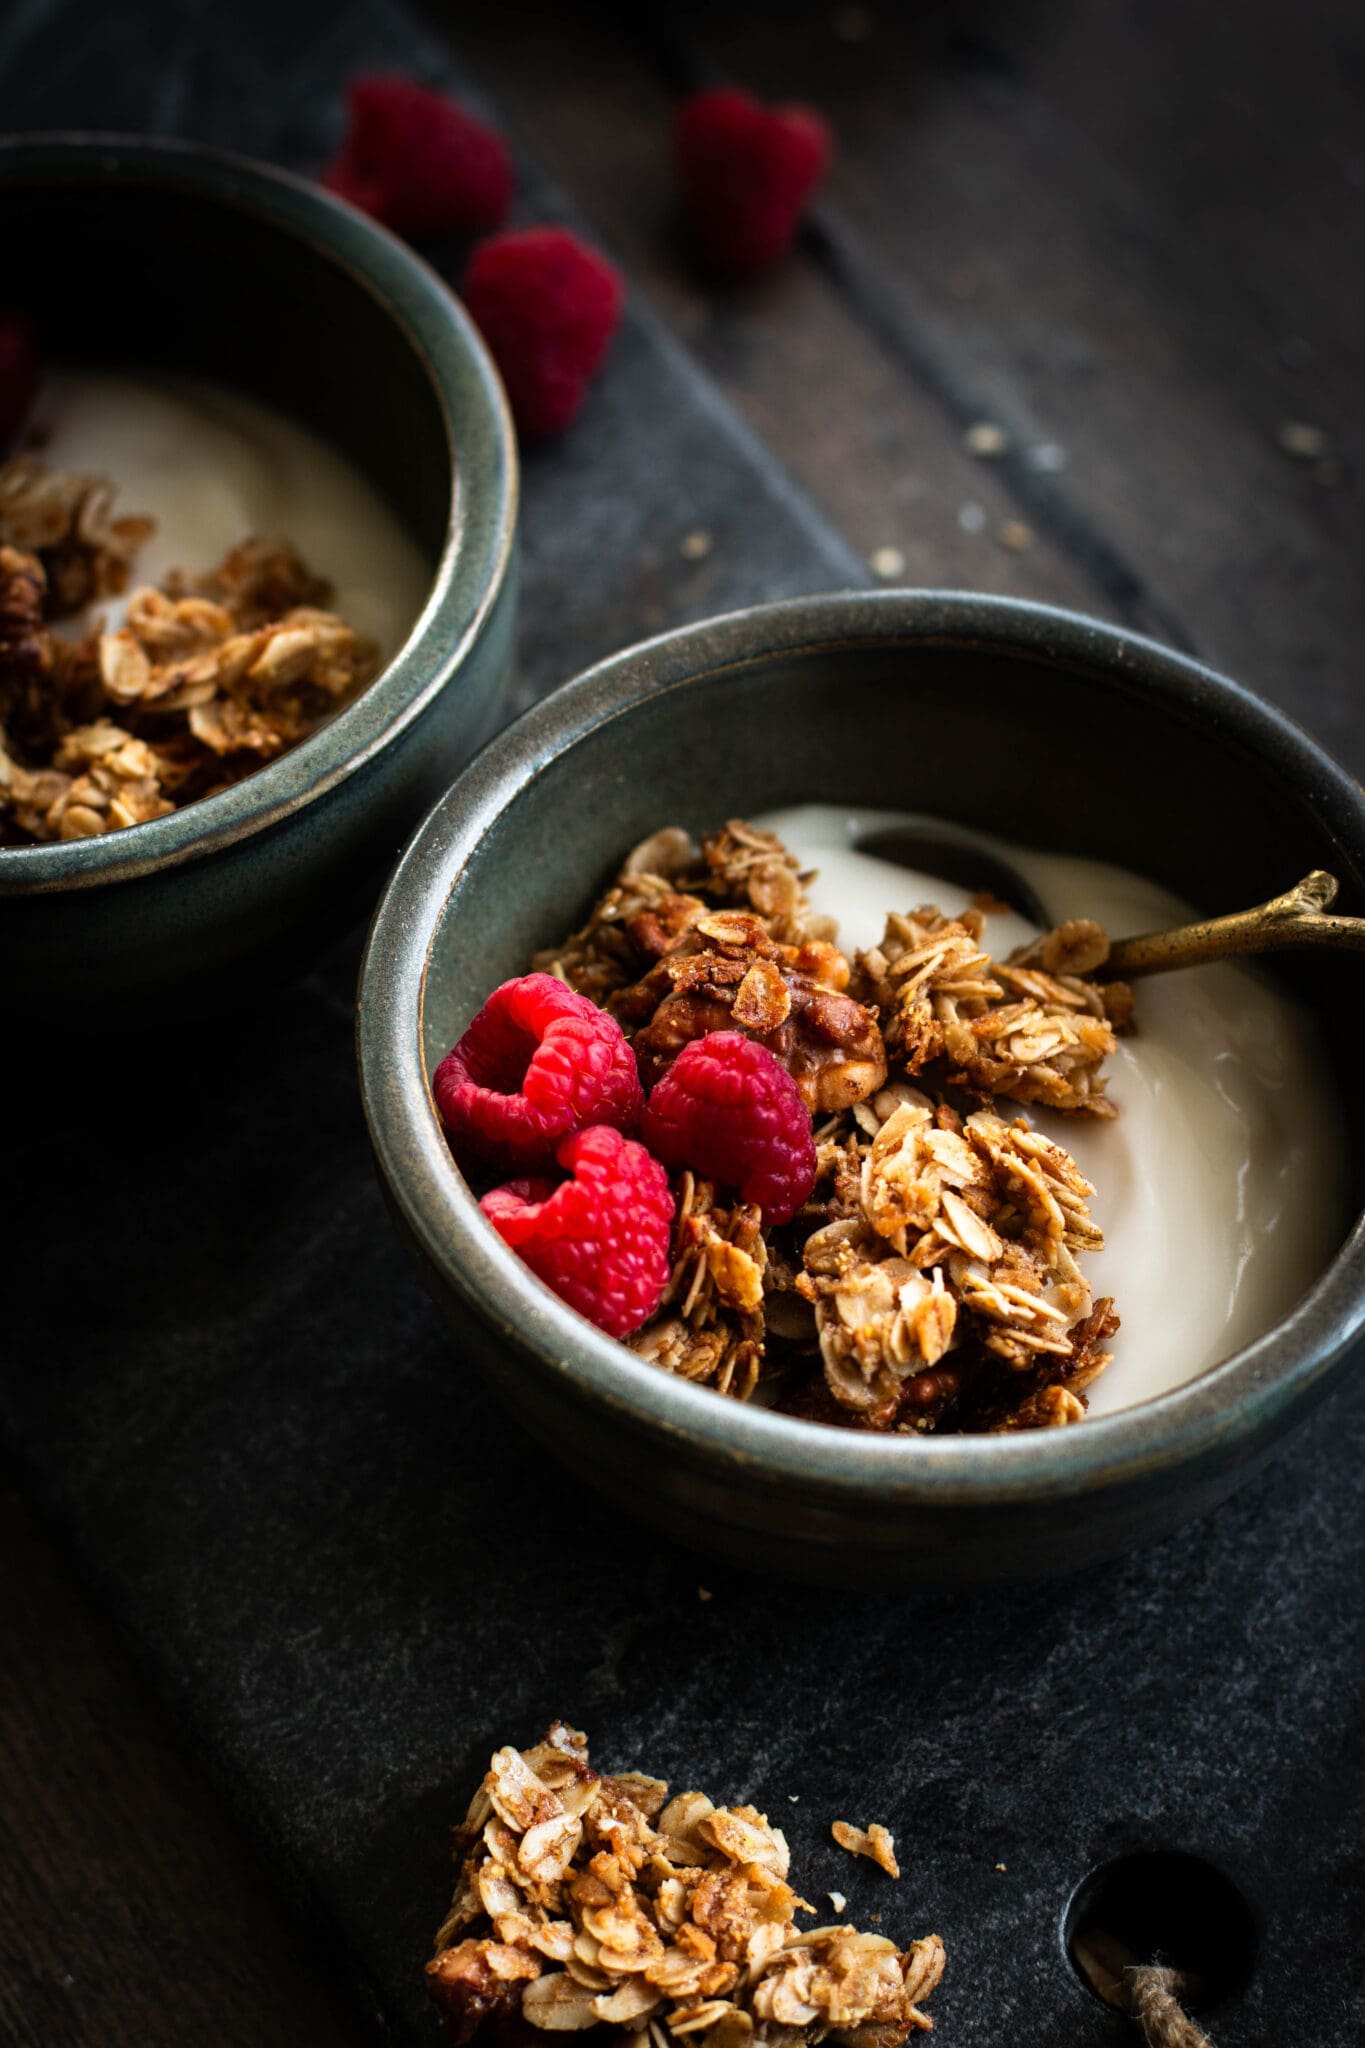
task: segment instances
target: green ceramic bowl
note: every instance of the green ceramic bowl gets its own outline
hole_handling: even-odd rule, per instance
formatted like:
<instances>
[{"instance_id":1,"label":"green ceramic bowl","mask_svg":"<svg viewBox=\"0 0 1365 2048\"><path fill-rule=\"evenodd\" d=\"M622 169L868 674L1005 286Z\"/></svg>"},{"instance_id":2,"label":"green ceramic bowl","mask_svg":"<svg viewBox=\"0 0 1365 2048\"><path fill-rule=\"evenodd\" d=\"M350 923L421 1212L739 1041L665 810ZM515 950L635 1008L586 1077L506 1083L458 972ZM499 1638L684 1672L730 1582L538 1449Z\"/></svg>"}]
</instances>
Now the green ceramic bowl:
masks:
<instances>
[{"instance_id":1,"label":"green ceramic bowl","mask_svg":"<svg viewBox=\"0 0 1365 2048\"><path fill-rule=\"evenodd\" d=\"M415 820L494 725L508 668L514 606L515 442L499 380L476 332L443 282L391 235L305 181L183 144L82 136L0 142L0 206L7 244L3 298L33 311L47 360L201 374L276 405L340 448L384 496L428 557L433 578L425 607L396 658L356 701L303 743L230 789L158 820L79 842L0 849L0 947L10 1021L18 1005L67 1011L89 999L162 991L239 963L362 906Z\"/></svg>"},{"instance_id":2,"label":"green ceramic bowl","mask_svg":"<svg viewBox=\"0 0 1365 2048\"><path fill-rule=\"evenodd\" d=\"M729 816L812 799L937 811L1016 839L1136 867L1211 909L1262 899L1314 866L1336 871L1350 909L1365 895L1365 796L1303 733L1228 681L1153 644L1080 618L1025 604L961 595L888 591L784 602L689 628L625 652L581 676L493 741L425 821L393 876L375 919L361 982L360 1071L372 1138L398 1219L458 1337L452 1371L478 1366L529 1429L624 1510L750 1565L841 1583L978 1580L1077 1568L1149 1539L1221 1499L1265 1462L1326 1386L1365 1319L1365 1219L1293 1312L1260 1340L1176 1392L1073 1427L1006 1438L875 1439L740 1406L646 1366L563 1307L488 1230L445 1147L427 1076L491 989L577 920L628 845L667 819L699 829ZM1365 979L1360 956L1280 956L1282 977L1319 1009L1352 1128L1357 1204L1365 1149L1356 1039Z\"/></svg>"}]
</instances>

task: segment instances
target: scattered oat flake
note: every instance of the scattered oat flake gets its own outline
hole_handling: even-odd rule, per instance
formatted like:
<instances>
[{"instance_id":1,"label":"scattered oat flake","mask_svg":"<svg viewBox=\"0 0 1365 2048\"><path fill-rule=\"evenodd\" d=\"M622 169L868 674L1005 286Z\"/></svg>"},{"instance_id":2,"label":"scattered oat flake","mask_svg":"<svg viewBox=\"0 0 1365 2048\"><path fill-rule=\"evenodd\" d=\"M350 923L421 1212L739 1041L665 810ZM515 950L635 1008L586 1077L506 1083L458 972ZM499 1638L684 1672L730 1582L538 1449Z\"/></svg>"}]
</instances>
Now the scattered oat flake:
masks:
<instances>
[{"instance_id":1,"label":"scattered oat flake","mask_svg":"<svg viewBox=\"0 0 1365 2048\"><path fill-rule=\"evenodd\" d=\"M1007 1869L1005 1862L999 1862L994 1867L998 1873L1005 1873Z\"/></svg>"},{"instance_id":2,"label":"scattered oat flake","mask_svg":"<svg viewBox=\"0 0 1365 2048\"><path fill-rule=\"evenodd\" d=\"M905 556L901 550L891 545L886 545L875 549L869 558L870 566L881 581L894 581L903 576L906 566Z\"/></svg>"},{"instance_id":3,"label":"scattered oat flake","mask_svg":"<svg viewBox=\"0 0 1365 2048\"><path fill-rule=\"evenodd\" d=\"M1289 420L1280 423L1276 431L1276 440L1282 452L1296 460L1317 461L1331 452L1331 438L1323 428L1306 422Z\"/></svg>"},{"instance_id":4,"label":"scattered oat flake","mask_svg":"<svg viewBox=\"0 0 1365 2048\"><path fill-rule=\"evenodd\" d=\"M702 559L710 553L714 544L712 535L704 531L698 530L686 535L680 545L680 552L684 559L693 561Z\"/></svg>"},{"instance_id":5,"label":"scattered oat flake","mask_svg":"<svg viewBox=\"0 0 1365 2048\"><path fill-rule=\"evenodd\" d=\"M879 1823L873 1823L865 1830L841 1821L836 1821L832 1826L832 1835L838 1845L852 1855L865 1857L875 1862L893 1878L898 1878L900 1873L894 1850L894 1840L889 1831Z\"/></svg>"},{"instance_id":6,"label":"scattered oat flake","mask_svg":"<svg viewBox=\"0 0 1365 2048\"><path fill-rule=\"evenodd\" d=\"M788 1799L790 1803L799 1803L800 1795L796 1795L787 1795Z\"/></svg>"},{"instance_id":7,"label":"scattered oat flake","mask_svg":"<svg viewBox=\"0 0 1365 2048\"><path fill-rule=\"evenodd\" d=\"M1009 439L1004 429L996 423L988 420L973 422L966 430L963 436L963 444L967 452L978 458L991 459L1004 455L1009 446Z\"/></svg>"},{"instance_id":8,"label":"scattered oat flake","mask_svg":"<svg viewBox=\"0 0 1365 2048\"><path fill-rule=\"evenodd\" d=\"M1032 546L1034 537L1032 529L1023 521L1011 519L1002 522L997 531L997 539L1000 545L1011 552L1024 552Z\"/></svg>"},{"instance_id":9,"label":"scattered oat flake","mask_svg":"<svg viewBox=\"0 0 1365 2048\"><path fill-rule=\"evenodd\" d=\"M842 1914L845 1910L847 1903L845 1895L835 1889L826 1893L836 1914Z\"/></svg>"}]
</instances>

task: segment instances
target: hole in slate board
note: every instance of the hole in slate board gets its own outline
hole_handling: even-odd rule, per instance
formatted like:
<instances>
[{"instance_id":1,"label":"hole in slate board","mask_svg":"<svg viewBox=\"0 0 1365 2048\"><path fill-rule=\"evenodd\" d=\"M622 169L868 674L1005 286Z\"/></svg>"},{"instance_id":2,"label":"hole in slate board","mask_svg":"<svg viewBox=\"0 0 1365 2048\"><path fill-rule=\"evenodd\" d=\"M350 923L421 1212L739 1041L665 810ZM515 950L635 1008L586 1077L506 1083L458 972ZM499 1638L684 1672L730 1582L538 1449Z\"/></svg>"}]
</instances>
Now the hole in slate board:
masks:
<instances>
[{"instance_id":1,"label":"hole in slate board","mask_svg":"<svg viewBox=\"0 0 1365 2048\"><path fill-rule=\"evenodd\" d=\"M1249 1980L1256 1959L1257 1935L1252 1909L1232 1881L1213 1864L1195 1855L1175 1851L1153 1850L1127 1854L1100 1865L1081 1881L1068 1903L1062 1925L1063 1947L1082 1982L1094 1995L1112 2004L1103 1988L1130 1963L1162 1962L1186 1977L1181 2000L1192 2011L1203 2010L1239 1993Z\"/></svg>"}]
</instances>

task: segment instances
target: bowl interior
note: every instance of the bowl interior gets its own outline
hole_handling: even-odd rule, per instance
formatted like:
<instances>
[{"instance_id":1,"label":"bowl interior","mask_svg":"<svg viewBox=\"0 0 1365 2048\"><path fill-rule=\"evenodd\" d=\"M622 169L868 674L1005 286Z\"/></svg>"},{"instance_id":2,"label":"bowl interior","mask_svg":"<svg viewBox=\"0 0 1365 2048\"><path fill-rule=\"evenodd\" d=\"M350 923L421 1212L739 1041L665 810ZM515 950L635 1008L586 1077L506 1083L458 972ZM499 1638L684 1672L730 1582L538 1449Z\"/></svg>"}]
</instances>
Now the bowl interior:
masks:
<instances>
[{"instance_id":1,"label":"bowl interior","mask_svg":"<svg viewBox=\"0 0 1365 2048\"><path fill-rule=\"evenodd\" d=\"M577 705L579 732L497 807L463 860L433 930L423 993L423 1054L428 1074L496 983L525 969L530 953L574 927L632 842L666 822L704 830L727 818L810 800L928 811L1043 849L1088 855L1143 872L1213 912L1273 895L1313 867L1328 867L1342 880L1342 909L1363 908L1360 844L1346 845L1305 773L1293 733L1250 735L1242 714L1249 702L1201 693L1196 669L1184 669L1179 692L1155 692L1114 665L945 635L813 645L741 659L708 674L706 640L698 638L696 675L629 702L594 726L591 692ZM1266 967L1318 1013L1342 1106L1352 1125L1352 1206L1361 1204L1365 1146L1354 1020L1365 992L1365 957L1280 954Z\"/></svg>"},{"instance_id":2,"label":"bowl interior","mask_svg":"<svg viewBox=\"0 0 1365 2048\"><path fill-rule=\"evenodd\" d=\"M202 180L181 184L170 155L160 175L145 168L101 179L82 173L24 176L21 194L6 201L6 299L35 316L44 361L193 373L263 399L308 426L349 457L387 502L435 567L451 514L451 460L447 422L428 368L395 309L383 302L345 252L351 221L337 209L332 246L264 210L230 164L222 165L216 194Z\"/></svg>"}]
</instances>

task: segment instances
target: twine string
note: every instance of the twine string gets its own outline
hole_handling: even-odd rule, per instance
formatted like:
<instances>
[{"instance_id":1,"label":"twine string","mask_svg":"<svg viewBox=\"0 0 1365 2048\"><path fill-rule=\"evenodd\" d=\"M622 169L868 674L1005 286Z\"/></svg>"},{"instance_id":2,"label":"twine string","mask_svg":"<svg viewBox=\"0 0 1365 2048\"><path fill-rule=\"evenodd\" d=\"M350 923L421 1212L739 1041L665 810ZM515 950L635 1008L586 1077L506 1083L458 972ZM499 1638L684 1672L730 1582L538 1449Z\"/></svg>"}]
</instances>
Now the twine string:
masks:
<instances>
[{"instance_id":1,"label":"twine string","mask_svg":"<svg viewBox=\"0 0 1365 2048\"><path fill-rule=\"evenodd\" d=\"M1076 1939L1072 1951L1080 1969L1100 1997L1111 2006L1128 2014L1138 2025L1148 2048L1215 2048L1213 2043L1186 2011L1182 2000L1199 1991L1198 1980L1159 1962L1139 1962L1129 1948L1106 1932L1091 1929Z\"/></svg>"},{"instance_id":2,"label":"twine string","mask_svg":"<svg viewBox=\"0 0 1365 2048\"><path fill-rule=\"evenodd\" d=\"M1214 2048L1209 2038L1185 2011L1178 1994L1184 1983L1180 1973L1159 1964L1130 1965L1123 1974L1132 2015L1141 2029L1149 2048Z\"/></svg>"}]
</instances>

